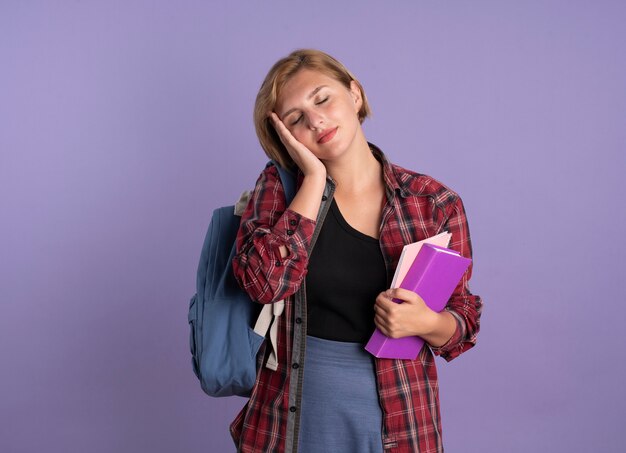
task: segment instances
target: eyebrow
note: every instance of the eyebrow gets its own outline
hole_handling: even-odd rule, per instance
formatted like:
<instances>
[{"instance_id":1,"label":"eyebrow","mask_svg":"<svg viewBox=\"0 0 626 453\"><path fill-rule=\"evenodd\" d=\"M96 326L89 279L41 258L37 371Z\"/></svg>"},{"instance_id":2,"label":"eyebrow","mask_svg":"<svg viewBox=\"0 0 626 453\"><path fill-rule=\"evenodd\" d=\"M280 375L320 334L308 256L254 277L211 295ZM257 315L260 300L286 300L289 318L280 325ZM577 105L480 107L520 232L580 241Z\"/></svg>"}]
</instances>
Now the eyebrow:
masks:
<instances>
[{"instance_id":1,"label":"eyebrow","mask_svg":"<svg viewBox=\"0 0 626 453\"><path fill-rule=\"evenodd\" d=\"M325 85L321 85L313 90L307 97L306 100L310 99L314 96L323 88L328 87ZM282 118L285 118L292 113L297 110L299 110L297 108L293 108L285 112L282 116Z\"/></svg>"}]
</instances>

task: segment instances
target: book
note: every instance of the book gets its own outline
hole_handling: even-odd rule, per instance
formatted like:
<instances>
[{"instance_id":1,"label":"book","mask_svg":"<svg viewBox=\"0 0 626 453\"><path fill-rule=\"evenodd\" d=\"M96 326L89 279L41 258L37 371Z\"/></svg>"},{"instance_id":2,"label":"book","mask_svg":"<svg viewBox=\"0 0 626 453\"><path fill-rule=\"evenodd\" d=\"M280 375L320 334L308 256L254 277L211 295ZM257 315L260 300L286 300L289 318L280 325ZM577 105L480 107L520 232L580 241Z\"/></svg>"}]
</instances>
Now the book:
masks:
<instances>
[{"instance_id":1,"label":"book","mask_svg":"<svg viewBox=\"0 0 626 453\"><path fill-rule=\"evenodd\" d=\"M416 257L401 280L400 287L417 293L432 310L439 312L443 310L461 278L471 263L471 259L463 257L456 251L443 247L423 242L420 247ZM377 328L364 349L379 358L408 359L415 360L424 344L424 340L417 336L412 336L394 339L386 336ZM400 303L401 301L394 299L394 302Z\"/></svg>"},{"instance_id":2,"label":"book","mask_svg":"<svg viewBox=\"0 0 626 453\"><path fill-rule=\"evenodd\" d=\"M451 233L445 231L439 234L417 242L405 245L402 250L396 270L391 284L391 288L397 288L399 284L403 280L416 257L423 244L430 244L442 247L448 247L451 237Z\"/></svg>"}]
</instances>

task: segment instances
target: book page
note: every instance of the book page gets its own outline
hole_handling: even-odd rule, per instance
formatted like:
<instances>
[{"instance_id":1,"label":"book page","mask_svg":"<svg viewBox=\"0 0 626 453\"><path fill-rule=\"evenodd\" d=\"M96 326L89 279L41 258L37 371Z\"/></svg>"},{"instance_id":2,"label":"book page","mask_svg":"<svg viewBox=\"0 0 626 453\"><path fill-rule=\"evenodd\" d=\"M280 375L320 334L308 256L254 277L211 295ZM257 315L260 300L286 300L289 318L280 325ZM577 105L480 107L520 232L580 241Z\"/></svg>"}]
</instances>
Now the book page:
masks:
<instances>
[{"instance_id":1,"label":"book page","mask_svg":"<svg viewBox=\"0 0 626 453\"><path fill-rule=\"evenodd\" d=\"M425 243L447 248L451 238L451 233L444 231L444 232L426 239L410 244L404 246L392 281L391 288L397 288L404 278L416 257L421 247Z\"/></svg>"}]
</instances>

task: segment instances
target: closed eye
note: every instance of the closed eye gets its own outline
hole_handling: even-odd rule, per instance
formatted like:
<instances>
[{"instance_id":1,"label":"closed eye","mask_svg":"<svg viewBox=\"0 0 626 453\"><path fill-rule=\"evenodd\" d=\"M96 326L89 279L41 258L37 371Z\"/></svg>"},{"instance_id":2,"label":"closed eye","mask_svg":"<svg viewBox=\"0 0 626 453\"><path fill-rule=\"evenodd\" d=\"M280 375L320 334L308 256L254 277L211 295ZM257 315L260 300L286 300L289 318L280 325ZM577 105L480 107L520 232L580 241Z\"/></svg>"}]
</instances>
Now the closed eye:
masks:
<instances>
[{"instance_id":1,"label":"closed eye","mask_svg":"<svg viewBox=\"0 0 626 453\"><path fill-rule=\"evenodd\" d=\"M330 99L328 95L327 97L315 102L315 105L319 105L323 104ZM303 115L299 115L295 120L290 123L292 126L298 124L301 120L303 117Z\"/></svg>"},{"instance_id":2,"label":"closed eye","mask_svg":"<svg viewBox=\"0 0 626 453\"><path fill-rule=\"evenodd\" d=\"M292 121L291 124L291 125L295 125L300 122L301 118L302 120L303 115L299 115L296 120Z\"/></svg>"}]
</instances>

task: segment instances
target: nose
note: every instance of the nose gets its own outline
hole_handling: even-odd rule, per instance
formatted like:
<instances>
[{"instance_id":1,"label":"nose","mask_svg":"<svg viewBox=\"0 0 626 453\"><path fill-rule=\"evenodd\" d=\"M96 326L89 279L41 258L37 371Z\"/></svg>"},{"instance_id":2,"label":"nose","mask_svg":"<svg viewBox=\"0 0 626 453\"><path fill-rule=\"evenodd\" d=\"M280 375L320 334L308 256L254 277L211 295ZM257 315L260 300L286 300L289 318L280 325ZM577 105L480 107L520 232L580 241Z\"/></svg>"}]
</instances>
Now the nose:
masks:
<instances>
[{"instance_id":1,"label":"nose","mask_svg":"<svg viewBox=\"0 0 626 453\"><path fill-rule=\"evenodd\" d=\"M314 111L311 111L307 113L307 117L308 125L311 130L314 130L319 128L323 125L324 121L323 117L319 113Z\"/></svg>"}]
</instances>

